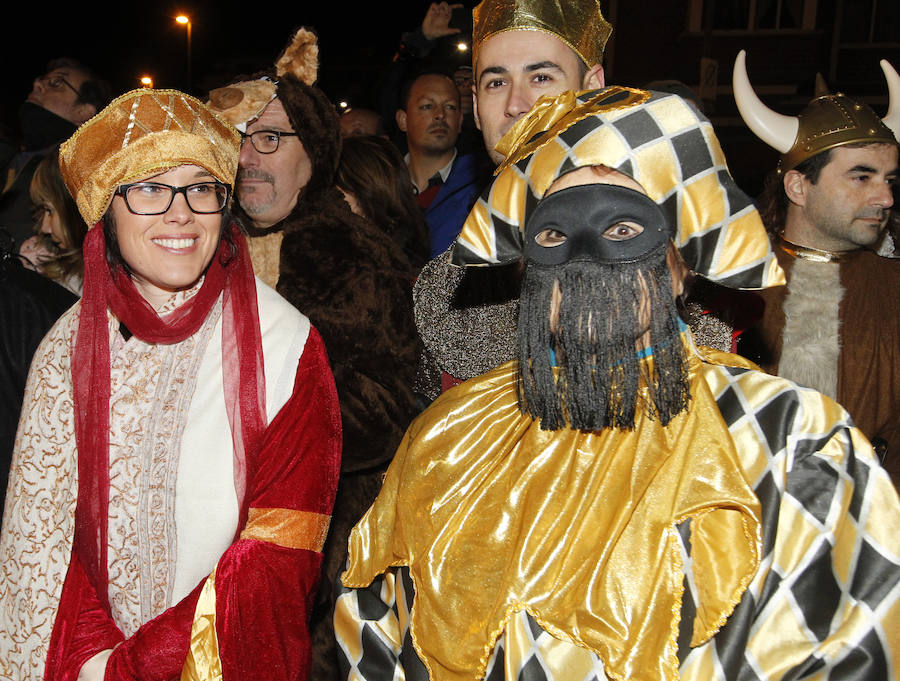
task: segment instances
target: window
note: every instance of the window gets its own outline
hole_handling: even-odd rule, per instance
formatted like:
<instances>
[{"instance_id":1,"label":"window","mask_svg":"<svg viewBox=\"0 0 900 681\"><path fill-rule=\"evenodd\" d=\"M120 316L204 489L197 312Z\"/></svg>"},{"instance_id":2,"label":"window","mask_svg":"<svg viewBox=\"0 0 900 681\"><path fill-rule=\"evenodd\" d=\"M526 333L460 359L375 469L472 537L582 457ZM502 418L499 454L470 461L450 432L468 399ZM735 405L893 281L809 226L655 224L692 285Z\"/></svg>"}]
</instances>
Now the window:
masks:
<instances>
[{"instance_id":1,"label":"window","mask_svg":"<svg viewBox=\"0 0 900 681\"><path fill-rule=\"evenodd\" d=\"M709 28L706 22L710 22L713 31L758 31L815 30L817 0L690 0L689 11L689 31L701 32ZM881 0L881 2L896 2L896 0ZM867 0L872 3L880 0Z\"/></svg>"},{"instance_id":2,"label":"window","mask_svg":"<svg viewBox=\"0 0 900 681\"><path fill-rule=\"evenodd\" d=\"M840 42L844 44L879 43L897 43L900 35L900 3L895 0L854 0L850 2L844 2L841 9Z\"/></svg>"}]
</instances>

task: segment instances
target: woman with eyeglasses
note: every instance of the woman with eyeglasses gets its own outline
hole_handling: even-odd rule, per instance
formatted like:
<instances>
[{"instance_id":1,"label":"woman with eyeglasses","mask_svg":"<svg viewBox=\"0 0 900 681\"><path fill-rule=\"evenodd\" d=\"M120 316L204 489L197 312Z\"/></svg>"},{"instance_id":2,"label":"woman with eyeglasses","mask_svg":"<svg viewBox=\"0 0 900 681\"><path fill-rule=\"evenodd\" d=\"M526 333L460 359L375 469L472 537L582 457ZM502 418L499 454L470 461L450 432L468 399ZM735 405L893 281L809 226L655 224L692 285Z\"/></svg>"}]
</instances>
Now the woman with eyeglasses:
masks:
<instances>
[{"instance_id":1,"label":"woman with eyeglasses","mask_svg":"<svg viewBox=\"0 0 900 681\"><path fill-rule=\"evenodd\" d=\"M305 679L309 662L308 606L315 588L336 488L340 454L340 421L334 384L321 339L305 317L253 276L245 238L228 211L241 141L238 132L191 97L175 91L137 90L118 98L62 145L61 172L90 230L84 244L85 274L83 299L57 323L40 346L33 361L14 454L0 546L0 678L88 681L104 679Z\"/></svg>"}]
</instances>

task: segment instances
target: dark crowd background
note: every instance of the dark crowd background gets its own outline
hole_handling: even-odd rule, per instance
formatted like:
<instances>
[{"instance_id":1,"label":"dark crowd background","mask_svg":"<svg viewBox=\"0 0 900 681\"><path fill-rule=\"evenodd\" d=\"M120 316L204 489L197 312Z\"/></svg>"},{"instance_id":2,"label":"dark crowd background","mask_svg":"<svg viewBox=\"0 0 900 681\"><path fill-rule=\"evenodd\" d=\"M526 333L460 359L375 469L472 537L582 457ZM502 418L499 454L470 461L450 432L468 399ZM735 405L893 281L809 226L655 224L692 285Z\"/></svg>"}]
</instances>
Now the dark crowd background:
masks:
<instances>
[{"instance_id":1,"label":"dark crowd background","mask_svg":"<svg viewBox=\"0 0 900 681\"><path fill-rule=\"evenodd\" d=\"M154 78L154 87L182 89L199 96L241 74L269 68L297 26L314 27L320 39L320 85L335 101L351 99L356 106L373 105L378 72L388 65L399 44L401 34L420 24L430 3L423 0L391 0L387 2L219 2L164 2L89 2L80 4L42 3L27 8L23 2L4 9L6 37L0 43L0 92L0 120L7 129L16 125L16 111L31 88L33 77L44 73L48 60L61 56L73 56L109 80L117 93L140 87L139 77L146 74ZM191 83L187 80L187 31L173 19L182 12L192 18ZM472 1L457 13L470 30Z\"/></svg>"},{"instance_id":2,"label":"dark crowd background","mask_svg":"<svg viewBox=\"0 0 900 681\"><path fill-rule=\"evenodd\" d=\"M320 44L320 86L336 104L344 100L352 106L378 109L379 86L404 33L419 27L429 4L426 0L284 2L164 2L8 3L4 8L4 38L0 43L0 134L15 133L18 108L49 59L65 55L79 59L111 81L117 93L137 87L144 73L154 78L154 87L174 87L202 97L235 76L269 68L298 25L316 28ZM697 93L719 136L736 180L751 196L760 193L764 173L775 165L778 156L749 133L737 114L730 89L732 62L739 49L747 49L750 78L767 104L786 114L796 113L812 98L818 72L830 88L863 100L883 115L887 108L887 88L877 61L884 58L900 67L900 2L878 0L741 0L600 0L603 12L615 28L604 58L608 83L643 87L649 82L679 81ZM431 58L449 68L470 61L470 53L456 50L457 38L441 39ZM192 18L191 80L188 85L186 29L173 20L181 12ZM472 0L463 1L453 20L470 39Z\"/></svg>"}]
</instances>

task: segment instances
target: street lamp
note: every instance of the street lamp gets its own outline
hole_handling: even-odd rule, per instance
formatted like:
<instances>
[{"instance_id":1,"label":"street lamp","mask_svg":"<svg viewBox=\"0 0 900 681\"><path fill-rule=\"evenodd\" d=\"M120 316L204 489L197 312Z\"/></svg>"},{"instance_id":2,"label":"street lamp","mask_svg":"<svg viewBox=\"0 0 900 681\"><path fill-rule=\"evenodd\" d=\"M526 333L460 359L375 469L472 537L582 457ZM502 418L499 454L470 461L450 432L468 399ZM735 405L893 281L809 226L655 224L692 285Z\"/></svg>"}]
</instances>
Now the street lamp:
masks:
<instances>
[{"instance_id":1,"label":"street lamp","mask_svg":"<svg viewBox=\"0 0 900 681\"><path fill-rule=\"evenodd\" d=\"M145 75L140 78L140 82L144 87L153 89L153 79L149 75Z\"/></svg>"},{"instance_id":2,"label":"street lamp","mask_svg":"<svg viewBox=\"0 0 900 681\"><path fill-rule=\"evenodd\" d=\"M191 70L192 51L191 47L192 25L190 18L186 15L182 14L175 17L175 21L179 24L186 26L187 34L187 91L190 92L191 88Z\"/></svg>"}]
</instances>

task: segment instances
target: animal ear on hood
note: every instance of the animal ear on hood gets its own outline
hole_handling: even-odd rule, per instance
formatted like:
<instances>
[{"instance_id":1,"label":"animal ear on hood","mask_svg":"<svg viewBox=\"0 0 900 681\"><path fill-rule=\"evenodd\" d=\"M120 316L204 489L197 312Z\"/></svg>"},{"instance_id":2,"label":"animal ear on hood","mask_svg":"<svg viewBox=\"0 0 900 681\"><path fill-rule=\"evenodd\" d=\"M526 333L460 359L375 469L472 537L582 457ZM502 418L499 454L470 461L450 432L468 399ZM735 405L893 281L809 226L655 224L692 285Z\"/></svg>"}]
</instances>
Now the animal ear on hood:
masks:
<instances>
[{"instance_id":1,"label":"animal ear on hood","mask_svg":"<svg viewBox=\"0 0 900 681\"><path fill-rule=\"evenodd\" d=\"M292 40L284 50L275 63L276 73L279 77L290 73L307 85L312 86L316 81L318 76L319 56L317 37L313 32L302 27L297 30Z\"/></svg>"},{"instance_id":2,"label":"animal ear on hood","mask_svg":"<svg viewBox=\"0 0 900 681\"><path fill-rule=\"evenodd\" d=\"M260 115L265 108L277 95L277 82L272 77L270 73L251 80L235 83L209 92L209 105L211 109L240 130L246 132L247 125ZM291 74L307 86L312 86L317 79L319 62L317 37L312 31L301 27L295 33L292 39L277 60L275 65L276 79Z\"/></svg>"}]
</instances>

